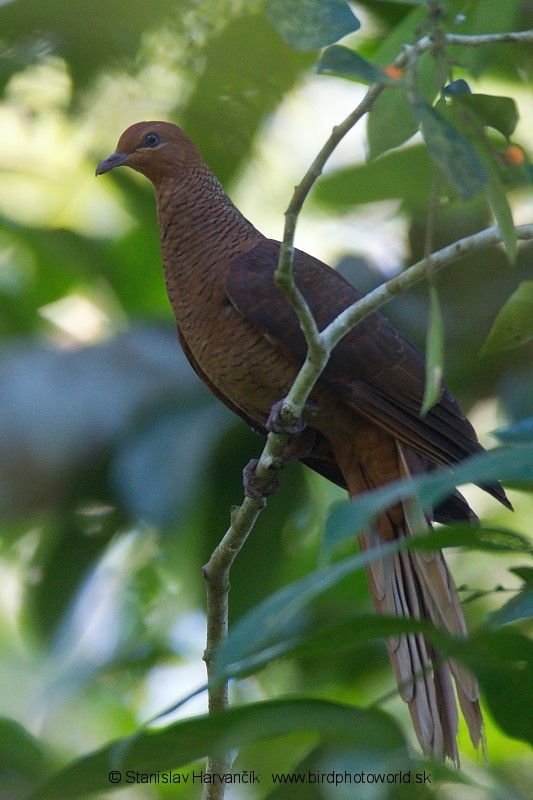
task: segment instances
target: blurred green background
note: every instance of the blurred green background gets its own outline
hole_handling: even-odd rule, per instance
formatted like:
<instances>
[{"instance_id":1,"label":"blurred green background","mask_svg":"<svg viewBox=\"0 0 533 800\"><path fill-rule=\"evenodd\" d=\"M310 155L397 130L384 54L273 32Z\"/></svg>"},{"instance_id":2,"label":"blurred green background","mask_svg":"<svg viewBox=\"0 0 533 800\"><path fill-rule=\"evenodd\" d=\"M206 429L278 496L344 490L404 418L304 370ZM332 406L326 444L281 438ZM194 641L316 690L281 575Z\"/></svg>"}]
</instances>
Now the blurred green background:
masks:
<instances>
[{"instance_id":1,"label":"blurred green background","mask_svg":"<svg viewBox=\"0 0 533 800\"><path fill-rule=\"evenodd\" d=\"M200 568L227 527L230 507L242 499L241 470L261 450L261 440L219 405L199 383L180 351L162 277L152 188L137 175L125 171L95 180L95 164L112 151L123 128L139 119L169 119L184 127L243 212L267 235L281 237L284 210L297 183L333 127L356 105L365 90L360 84L315 74L318 52L296 52L278 35L260 0L127 0L17 0L0 2L0 650L0 714L22 726L5 728L9 747L0 746L0 796L22 800L44 770L133 731L150 716L203 684L204 590ZM414 174L398 159L365 162L365 127L362 123L343 143L302 214L296 244L338 267L363 291L420 257L424 248L428 178L422 168ZM500 307L521 281L533 275L533 248L522 246L513 269L499 247L475 255L445 270L436 280L444 311L446 339L445 377L489 447L493 428L533 415L532 345L482 358L478 352ZM294 463L283 471L280 491L269 502L232 573L231 616L236 619L270 593L314 568L327 510L343 493ZM392 688L392 678L382 642L336 653L276 662L233 688L237 702L299 692L366 705ZM464 67L477 91L515 97L522 117L513 139L528 151L533 120L531 47L508 46L473 52ZM465 766L488 794L455 785L453 797L526 797L533 775L529 748L501 733L486 715L490 772L461 735ZM387 63L414 29L414 5L370 0L353 4L362 26L348 42L371 60ZM533 8L530 2L482 3L444 3L457 18L458 33L533 28ZM520 581L507 571L517 558L469 553L450 557L457 582L472 591L512 590ZM477 200L449 205L436 219L435 242L438 247L491 224L486 205ZM388 305L384 312L423 348L427 314L427 288L422 286ZM514 517L474 490L468 495L484 520L527 532L533 513L531 494L512 492ZM362 575L324 596L310 612L319 620L370 607ZM116 794L129 800L198 795L189 788L134 787ZM516 223L532 221L531 186L509 195ZM492 592L465 608L473 628L503 598ZM295 737L271 757L288 766L306 752L306 740ZM385 705L409 728L406 711L395 697ZM202 695L180 710L184 715L205 709Z\"/></svg>"}]
</instances>

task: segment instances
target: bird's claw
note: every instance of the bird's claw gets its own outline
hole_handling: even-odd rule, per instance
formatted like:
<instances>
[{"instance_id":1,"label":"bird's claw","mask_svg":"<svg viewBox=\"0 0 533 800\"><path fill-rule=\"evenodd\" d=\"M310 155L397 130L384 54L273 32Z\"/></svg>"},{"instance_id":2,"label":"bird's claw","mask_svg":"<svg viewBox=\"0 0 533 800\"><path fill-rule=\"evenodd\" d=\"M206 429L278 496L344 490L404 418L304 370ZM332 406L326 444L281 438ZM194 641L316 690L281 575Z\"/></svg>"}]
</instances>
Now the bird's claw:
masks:
<instances>
[{"instance_id":1,"label":"bird's claw","mask_svg":"<svg viewBox=\"0 0 533 800\"><path fill-rule=\"evenodd\" d=\"M279 481L277 475L273 472L267 481L258 477L256 473L256 468L259 462L259 459L253 459L243 468L243 484L245 496L254 499L261 498L265 498L276 492L279 487Z\"/></svg>"},{"instance_id":2,"label":"bird's claw","mask_svg":"<svg viewBox=\"0 0 533 800\"><path fill-rule=\"evenodd\" d=\"M269 432L282 433L292 436L301 435L306 428L306 424L301 417L292 422L287 422L284 416L284 409L289 408L284 404L284 400L280 400L273 405L271 409L266 423L266 427Z\"/></svg>"}]
</instances>

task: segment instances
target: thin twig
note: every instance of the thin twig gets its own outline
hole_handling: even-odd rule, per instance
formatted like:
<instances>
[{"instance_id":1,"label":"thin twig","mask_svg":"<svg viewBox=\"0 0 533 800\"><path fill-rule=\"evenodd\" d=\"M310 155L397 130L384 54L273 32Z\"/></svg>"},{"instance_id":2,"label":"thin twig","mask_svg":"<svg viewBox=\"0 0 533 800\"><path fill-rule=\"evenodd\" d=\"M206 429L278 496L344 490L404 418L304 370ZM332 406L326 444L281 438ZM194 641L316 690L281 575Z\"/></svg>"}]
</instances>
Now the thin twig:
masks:
<instances>
[{"instance_id":1,"label":"thin twig","mask_svg":"<svg viewBox=\"0 0 533 800\"><path fill-rule=\"evenodd\" d=\"M328 357L335 346L356 324L369 314L382 306L393 298L409 289L426 276L427 260L424 258L406 270L382 284L339 314L321 333L321 340ZM468 253L501 243L501 235L498 228L494 226L455 242L431 255L431 269L435 273ZM283 403L292 408L292 413L298 417L302 412L312 390L321 373L315 370L307 357ZM516 233L519 240L533 240L533 223L516 227Z\"/></svg>"},{"instance_id":2,"label":"thin twig","mask_svg":"<svg viewBox=\"0 0 533 800\"><path fill-rule=\"evenodd\" d=\"M385 84L376 84L369 89L360 104L338 125L334 127L330 136L319 152L300 183L296 187L285 214L284 236L281 245L279 261L275 276L276 283L282 289L293 306L305 336L308 349L308 356L304 367L310 376L316 373L320 374L326 364L328 355L324 349L316 323L307 303L296 286L293 275L294 236L298 217L313 185L320 176L326 163L340 142L365 114L369 112L377 98L385 88ZM300 400L297 390L291 392L290 403L300 408L299 416L305 402ZM286 420L290 422L290 411Z\"/></svg>"},{"instance_id":3,"label":"thin twig","mask_svg":"<svg viewBox=\"0 0 533 800\"><path fill-rule=\"evenodd\" d=\"M301 182L297 185L285 214L284 236L281 245L279 261L275 276L276 283L284 292L293 306L306 339L307 349L307 357L300 373L301 378L297 385L293 385L284 403L285 419L288 423L293 422L300 417L309 394L304 387L309 383L314 384L317 376L324 370L329 354L324 346L313 316L305 299L296 287L293 274L294 236L298 217L313 185L320 176L326 163L340 142L353 127L369 112L377 98L385 88L385 84L376 84L369 89L360 104L338 125L334 129L309 168Z\"/></svg>"},{"instance_id":4,"label":"thin twig","mask_svg":"<svg viewBox=\"0 0 533 800\"><path fill-rule=\"evenodd\" d=\"M449 33L445 33L439 40L439 45L451 46L474 47L479 47L492 45L513 43L518 44L528 44L533 43L533 30L524 30L526 31L505 32L498 34L465 35ZM414 45L406 45L403 52L393 63L398 66L403 66L412 53L421 54L425 52L433 50L435 46L435 42L432 36L424 36L417 41Z\"/></svg>"},{"instance_id":5,"label":"thin twig","mask_svg":"<svg viewBox=\"0 0 533 800\"><path fill-rule=\"evenodd\" d=\"M446 45L478 47L496 44L515 43L533 43L533 30L526 30L522 31L508 32L489 34L473 35L445 34L444 39Z\"/></svg>"},{"instance_id":6,"label":"thin twig","mask_svg":"<svg viewBox=\"0 0 533 800\"><path fill-rule=\"evenodd\" d=\"M225 710L228 705L228 681L214 681L215 652L227 636L228 627L229 575L231 566L253 527L264 503L264 499L247 497L239 508L232 512L230 528L212 554L210 559L203 569L207 590L207 644L204 654L208 677L208 712L213 713ZM212 775L223 775L229 773L232 767L232 760L230 754L218 757L210 756L207 762L207 772ZM222 800L224 796L224 782L204 783L203 800Z\"/></svg>"},{"instance_id":7,"label":"thin twig","mask_svg":"<svg viewBox=\"0 0 533 800\"><path fill-rule=\"evenodd\" d=\"M411 267L382 284L367 294L363 298L347 308L331 323L322 331L322 337L331 349L362 319L371 312L379 308L394 297L411 288L425 276L427 267L427 259L422 259ZM483 249L501 243L502 239L498 226L494 226L461 239L431 255L431 268L434 273L469 253ZM519 240L533 240L533 224L527 224L516 227L516 235Z\"/></svg>"}]
</instances>

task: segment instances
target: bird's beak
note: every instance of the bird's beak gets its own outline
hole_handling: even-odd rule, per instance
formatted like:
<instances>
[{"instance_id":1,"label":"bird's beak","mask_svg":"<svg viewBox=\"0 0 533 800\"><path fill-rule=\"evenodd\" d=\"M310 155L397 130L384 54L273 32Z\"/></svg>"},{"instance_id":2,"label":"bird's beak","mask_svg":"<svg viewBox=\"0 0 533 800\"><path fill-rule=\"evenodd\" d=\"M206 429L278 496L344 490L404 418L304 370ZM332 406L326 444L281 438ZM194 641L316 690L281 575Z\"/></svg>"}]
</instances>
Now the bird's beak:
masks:
<instances>
[{"instance_id":1,"label":"bird's beak","mask_svg":"<svg viewBox=\"0 0 533 800\"><path fill-rule=\"evenodd\" d=\"M106 173L117 167L125 164L128 154L129 153L117 151L114 152L99 164L96 169L96 176Z\"/></svg>"}]
</instances>

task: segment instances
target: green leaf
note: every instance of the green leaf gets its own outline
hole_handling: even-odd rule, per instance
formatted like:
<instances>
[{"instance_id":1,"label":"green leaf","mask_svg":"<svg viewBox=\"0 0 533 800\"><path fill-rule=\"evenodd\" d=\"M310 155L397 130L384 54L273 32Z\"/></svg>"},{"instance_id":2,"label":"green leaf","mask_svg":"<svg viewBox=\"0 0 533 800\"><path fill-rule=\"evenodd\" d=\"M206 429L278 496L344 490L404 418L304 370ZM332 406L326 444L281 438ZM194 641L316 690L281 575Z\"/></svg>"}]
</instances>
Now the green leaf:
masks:
<instances>
[{"instance_id":1,"label":"green leaf","mask_svg":"<svg viewBox=\"0 0 533 800\"><path fill-rule=\"evenodd\" d=\"M394 92L384 91L377 99L368 115L367 124L368 146L368 157L370 161L389 150L402 144L412 137L418 129L418 125L404 90L400 84ZM402 50L406 42L413 42L417 37L417 31L427 18L427 7L414 8L397 24L393 28L379 47L373 59L377 65L384 66L392 62ZM423 53L418 62L417 74L421 94L428 102L432 102L436 96L439 88L433 55L429 53Z\"/></svg>"},{"instance_id":2,"label":"green leaf","mask_svg":"<svg viewBox=\"0 0 533 800\"><path fill-rule=\"evenodd\" d=\"M480 528L465 524L437 530L408 539L396 540L347 558L335 564L322 567L304 578L285 587L257 605L233 626L217 654L214 680L246 674L256 670L273 659L284 655L300 643L302 632L298 619L302 612L315 598L336 585L344 578L362 569L374 561L404 550L432 550L465 545L474 549L502 552L531 552L531 542L514 532L493 528ZM361 520L358 514L358 501L338 506L328 520L328 530L325 538L328 555L339 541L348 537L354 542Z\"/></svg>"},{"instance_id":3,"label":"green leaf","mask_svg":"<svg viewBox=\"0 0 533 800\"><path fill-rule=\"evenodd\" d=\"M426 374L424 396L421 411L422 416L426 415L439 399L441 393L444 356L444 333L442 315L437 291L434 285L430 285L429 289L430 303L430 313L429 324L426 342Z\"/></svg>"},{"instance_id":4,"label":"green leaf","mask_svg":"<svg viewBox=\"0 0 533 800\"><path fill-rule=\"evenodd\" d=\"M263 13L255 13L251 10L236 18L230 18L219 33L207 41L198 78L193 83L185 107L180 110L180 123L194 141L206 161L222 183L232 182L249 158L259 131L265 119L275 112L282 98L286 96L300 78L303 71L311 68L315 61L314 54L297 52L284 44ZM212 2L212 7L228 8L225 4ZM203 2L195 6L199 12L207 4ZM245 53L254 54L247 59ZM242 67L246 57L246 68Z\"/></svg>"},{"instance_id":5,"label":"green leaf","mask_svg":"<svg viewBox=\"0 0 533 800\"><path fill-rule=\"evenodd\" d=\"M504 443L523 442L533 439L533 416L503 428L492 431L492 435Z\"/></svg>"},{"instance_id":6,"label":"green leaf","mask_svg":"<svg viewBox=\"0 0 533 800\"><path fill-rule=\"evenodd\" d=\"M485 355L507 350L529 342L533 337L533 280L522 281L518 287L513 293L501 309L496 318L486 340L481 349L481 353Z\"/></svg>"},{"instance_id":7,"label":"green leaf","mask_svg":"<svg viewBox=\"0 0 533 800\"><path fill-rule=\"evenodd\" d=\"M533 743L533 715L529 712L533 705L533 641L511 629L485 630L475 634L466 643L458 643L461 659L477 676L486 702L494 719L508 735Z\"/></svg>"},{"instance_id":8,"label":"green leaf","mask_svg":"<svg viewBox=\"0 0 533 800\"><path fill-rule=\"evenodd\" d=\"M457 638L437 628L427 621L379 614L353 614L342 618L320 623L315 620L302 631L289 630L285 629L278 632L277 647L260 649L244 658L237 664L238 670L227 670L234 678L251 674L275 658L291 656L299 658L316 658L326 654L330 659L336 654L363 647L376 640L409 633L422 633L442 653L448 654L452 657L457 657Z\"/></svg>"},{"instance_id":9,"label":"green leaf","mask_svg":"<svg viewBox=\"0 0 533 800\"><path fill-rule=\"evenodd\" d=\"M484 190L487 184L487 176L482 164L471 143L434 108L427 103L419 100L413 106L413 110L420 123L422 133L430 154L446 178L460 196L467 201Z\"/></svg>"},{"instance_id":10,"label":"green leaf","mask_svg":"<svg viewBox=\"0 0 533 800\"><path fill-rule=\"evenodd\" d=\"M488 178L487 196L502 238L502 242L509 260L512 265L516 261L517 243L517 236L511 209L507 197L503 182L495 167L494 162L483 159Z\"/></svg>"},{"instance_id":11,"label":"green leaf","mask_svg":"<svg viewBox=\"0 0 533 800\"><path fill-rule=\"evenodd\" d=\"M368 158L370 162L387 151L400 146L415 134L418 128L418 124L409 105L404 88L400 85L395 92L386 91L381 93L374 103L367 118Z\"/></svg>"},{"instance_id":12,"label":"green leaf","mask_svg":"<svg viewBox=\"0 0 533 800\"><path fill-rule=\"evenodd\" d=\"M518 576L525 583L533 587L533 567L520 566L516 567L510 568L510 572Z\"/></svg>"},{"instance_id":13,"label":"green leaf","mask_svg":"<svg viewBox=\"0 0 533 800\"><path fill-rule=\"evenodd\" d=\"M315 732L324 740L339 741L352 748L362 748L397 756L407 755L405 741L398 728L388 715L380 711L361 709L341 704L311 699L293 699L251 704L232 708L222 714L202 716L175 723L163 729L148 731L118 741L72 763L52 777L27 800L71 800L90 792L104 792L127 787L128 775L158 773L172 769L172 776L180 775L177 769L205 757L209 753L224 753L251 743L299 731ZM117 782L111 782L109 777L112 772ZM195 771L198 775L202 770L199 765Z\"/></svg>"},{"instance_id":14,"label":"green leaf","mask_svg":"<svg viewBox=\"0 0 533 800\"><path fill-rule=\"evenodd\" d=\"M141 0L114 0L113 4L105 0L94 0L84 5L83 13L77 13L73 5L63 0L18 0L13 3L1 3L3 53L10 53L11 46L24 44L25 50L33 45L42 58L44 52L50 51L65 59L76 83L86 84L106 67L112 68L126 60L137 56L140 44L147 27L146 3ZM169 24L169 0L153 0L150 4L150 25L152 29ZM177 20L186 16L187 4L182 0L176 0L172 16Z\"/></svg>"},{"instance_id":15,"label":"green leaf","mask_svg":"<svg viewBox=\"0 0 533 800\"><path fill-rule=\"evenodd\" d=\"M441 549L449 547L465 547L487 551L532 553L530 540L513 531L504 528L484 526L472 526L468 523L458 523L451 526L441 526L427 534L417 536L415 541L407 540L403 546L407 549ZM374 508L367 516L365 508L360 508L358 498L357 502L347 501L337 506L328 517L321 555L322 562L326 560L338 546L347 540L352 541L371 521L374 516ZM374 497L375 494L382 494L382 490L376 490L369 499L368 505L379 507L378 513L409 494L407 484L403 493L395 492L395 501L390 501L390 497ZM360 499L364 499L367 495L362 495ZM411 495L413 488L411 484Z\"/></svg>"},{"instance_id":16,"label":"green leaf","mask_svg":"<svg viewBox=\"0 0 533 800\"><path fill-rule=\"evenodd\" d=\"M455 95L454 96L455 101L475 113L478 118L486 125L500 132L504 136L508 138L513 134L519 119L518 111L514 99L508 97L487 95L483 94L473 94L464 93Z\"/></svg>"},{"instance_id":17,"label":"green leaf","mask_svg":"<svg viewBox=\"0 0 533 800\"><path fill-rule=\"evenodd\" d=\"M499 609L490 615L489 620L493 625L502 625L522 619L533 618L533 586L528 585L519 592Z\"/></svg>"},{"instance_id":18,"label":"green leaf","mask_svg":"<svg viewBox=\"0 0 533 800\"><path fill-rule=\"evenodd\" d=\"M485 130L486 120L475 111L475 104L469 106L468 99L475 97L483 99L485 96L462 93L454 96L452 105L444 106L444 112L453 124L468 134L468 138L475 150L482 164L488 179L488 184L485 192L502 237L502 241L510 262L514 263L516 256L517 237L511 210L507 197L503 180L495 162L492 146L487 137ZM487 104L480 104L481 110ZM499 98L505 100L508 98Z\"/></svg>"},{"instance_id":19,"label":"green leaf","mask_svg":"<svg viewBox=\"0 0 533 800\"><path fill-rule=\"evenodd\" d=\"M359 29L360 23L352 11L348 3L343 0L269 0L266 7L267 14L271 23L286 42L295 49L303 51L317 49L332 44L347 35Z\"/></svg>"},{"instance_id":20,"label":"green leaf","mask_svg":"<svg viewBox=\"0 0 533 800\"><path fill-rule=\"evenodd\" d=\"M474 76L479 76L482 72L487 71L499 76L503 73L507 78L515 79L520 68L519 48L511 43L507 44L499 43L482 47L455 46L448 49L455 63L459 63ZM520 22L523 12L523 0L507 0L503 2L486 3L482 0L478 0L469 6L461 28L461 34L498 33L515 30L520 27Z\"/></svg>"},{"instance_id":21,"label":"green leaf","mask_svg":"<svg viewBox=\"0 0 533 800\"><path fill-rule=\"evenodd\" d=\"M325 50L317 66L317 73L322 74L329 74L363 82L368 84L377 83L395 84L397 80L389 76L379 68L372 64L352 50L339 45L333 45Z\"/></svg>"},{"instance_id":22,"label":"green leaf","mask_svg":"<svg viewBox=\"0 0 533 800\"><path fill-rule=\"evenodd\" d=\"M399 21L398 14L394 13L394 23L390 27L383 39L377 39L379 45L375 55L375 62L383 66L392 62L403 49L406 43L413 43L418 37L418 29L427 20L427 8L423 7L410 9ZM426 2L419 4L425 6Z\"/></svg>"},{"instance_id":23,"label":"green leaf","mask_svg":"<svg viewBox=\"0 0 533 800\"><path fill-rule=\"evenodd\" d=\"M44 770L46 762L44 754L37 740L17 722L5 717L0 717L0 773L7 771L35 780Z\"/></svg>"},{"instance_id":24,"label":"green leaf","mask_svg":"<svg viewBox=\"0 0 533 800\"><path fill-rule=\"evenodd\" d=\"M307 657L338 653L350 648L359 647L377 639L381 639L408 633L423 633L432 639L435 645L441 644L446 635L439 631L426 621L403 617L395 617L379 614L355 614L326 624L319 625L315 623L305 631L305 636L293 637L290 648L286 647L285 654L289 653Z\"/></svg>"},{"instance_id":25,"label":"green leaf","mask_svg":"<svg viewBox=\"0 0 533 800\"><path fill-rule=\"evenodd\" d=\"M420 475L415 478L396 481L372 492L359 496L355 502L346 503L334 509L327 522L323 546L326 558L338 544L346 538L355 536L371 523L377 515L407 497L416 496L424 509L434 507L453 492L457 486L469 483L481 485L500 480L511 482L530 481L533 470L533 444L504 447L471 456L449 470ZM522 540L515 533L508 542L517 544ZM470 542L474 542L482 529L475 529ZM433 532L433 537L437 537L437 532Z\"/></svg>"},{"instance_id":26,"label":"green leaf","mask_svg":"<svg viewBox=\"0 0 533 800\"><path fill-rule=\"evenodd\" d=\"M368 147L368 159L372 160L388 150L398 147L412 137L418 131L418 123L401 83L394 92L386 91L379 96L369 112L367 123ZM438 87L434 60L429 53L424 53L418 64L418 80L422 97L431 103L437 94Z\"/></svg>"},{"instance_id":27,"label":"green leaf","mask_svg":"<svg viewBox=\"0 0 533 800\"><path fill-rule=\"evenodd\" d=\"M287 646L287 637L280 638L280 633L290 629L294 632L293 627L299 614L313 599L334 586L347 576L363 568L377 558L382 557L383 552L397 552L398 544L394 542L385 546L380 553L370 551L353 556L333 565L325 566L311 573L304 578L285 587L260 603L233 626L217 654L215 669L215 680L231 674L235 676L256 668L270 660L283 654Z\"/></svg>"},{"instance_id":28,"label":"green leaf","mask_svg":"<svg viewBox=\"0 0 533 800\"><path fill-rule=\"evenodd\" d=\"M392 152L387 153L377 160L340 170L330 175L325 175L313 190L313 199L335 209L347 209L356 205L391 199L401 199L415 206L424 205L431 195L432 177L434 168L425 147L421 145L416 145Z\"/></svg>"}]
</instances>

